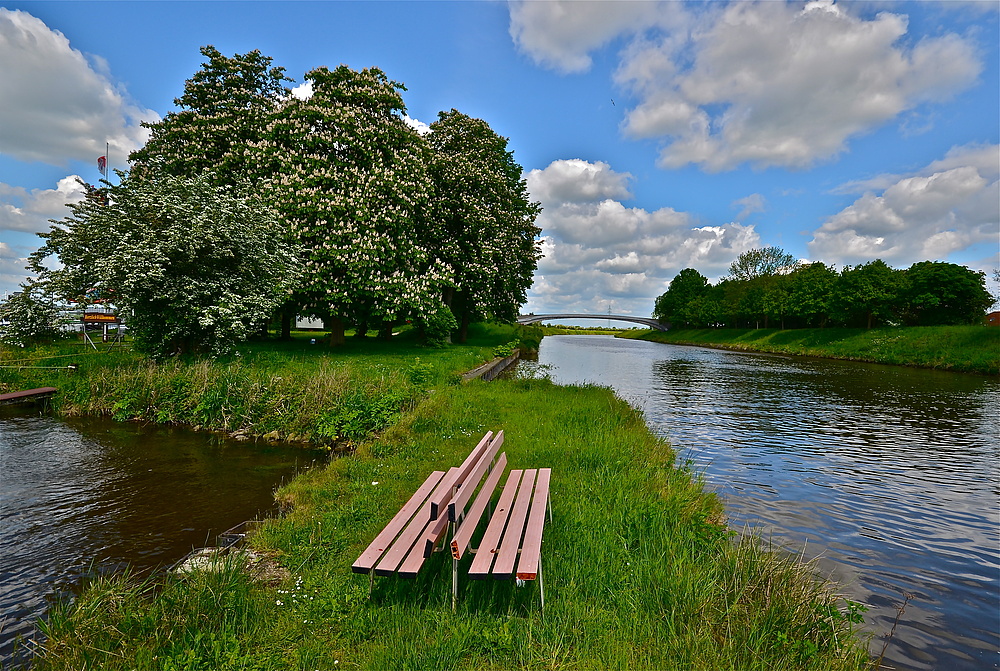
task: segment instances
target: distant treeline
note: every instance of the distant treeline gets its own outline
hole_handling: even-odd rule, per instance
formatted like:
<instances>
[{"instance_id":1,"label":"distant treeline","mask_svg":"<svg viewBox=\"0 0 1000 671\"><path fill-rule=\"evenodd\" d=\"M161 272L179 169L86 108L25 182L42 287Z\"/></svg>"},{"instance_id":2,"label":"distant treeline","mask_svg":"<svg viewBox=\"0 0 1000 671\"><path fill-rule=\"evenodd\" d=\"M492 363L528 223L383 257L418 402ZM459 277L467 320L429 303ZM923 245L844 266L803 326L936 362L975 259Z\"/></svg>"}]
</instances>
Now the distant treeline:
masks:
<instances>
[{"instance_id":1,"label":"distant treeline","mask_svg":"<svg viewBox=\"0 0 1000 671\"><path fill-rule=\"evenodd\" d=\"M880 259L856 266L846 266L839 272L821 262L802 264L776 246L746 251L730 267L729 274L713 285L695 269L686 268L673 278L667 291L657 298L653 316L675 328L739 327L760 328L794 328L836 326L868 328L887 325L926 326L982 323L985 311L995 302L985 286L985 274L953 263L931 261L918 262L904 270L892 268Z\"/></svg>"}]
</instances>

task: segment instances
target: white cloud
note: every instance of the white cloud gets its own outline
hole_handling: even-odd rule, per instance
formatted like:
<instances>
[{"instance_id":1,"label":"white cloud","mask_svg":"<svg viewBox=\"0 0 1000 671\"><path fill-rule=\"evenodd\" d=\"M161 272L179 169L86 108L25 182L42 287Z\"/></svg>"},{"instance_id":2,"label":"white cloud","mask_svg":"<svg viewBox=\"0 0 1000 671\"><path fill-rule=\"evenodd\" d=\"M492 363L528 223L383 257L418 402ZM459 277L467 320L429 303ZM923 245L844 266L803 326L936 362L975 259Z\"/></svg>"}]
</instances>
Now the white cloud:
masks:
<instances>
[{"instance_id":1,"label":"white cloud","mask_svg":"<svg viewBox=\"0 0 1000 671\"><path fill-rule=\"evenodd\" d=\"M628 181L632 176L628 173L618 173L612 170L608 164L600 161L592 163L579 159L556 160L543 170L534 169L527 176L527 185L534 198L543 202L572 203L593 202L613 198L631 198L628 187Z\"/></svg>"},{"instance_id":2,"label":"white cloud","mask_svg":"<svg viewBox=\"0 0 1000 671\"><path fill-rule=\"evenodd\" d=\"M510 33L516 44L537 62L564 72L578 72L587 70L591 65L590 50L601 46L620 34L642 26L655 18L657 11L656 3L608 0L596 0L585 2L574 0L518 0L509 2L510 16Z\"/></svg>"},{"instance_id":3,"label":"white cloud","mask_svg":"<svg viewBox=\"0 0 1000 671\"><path fill-rule=\"evenodd\" d=\"M810 255L828 262L855 263L878 258L900 265L926 260L943 260L978 243L997 241L1000 233L1000 145L973 145L951 149L944 158L911 175L885 175L840 187L838 191L866 189L863 195L851 205L828 219L814 233L814 238L809 244Z\"/></svg>"},{"instance_id":4,"label":"white cloud","mask_svg":"<svg viewBox=\"0 0 1000 671\"><path fill-rule=\"evenodd\" d=\"M733 202L732 206L741 208L739 213L736 218L737 221L741 221L751 214L763 212L767 209L766 199L760 193L754 193Z\"/></svg>"},{"instance_id":5,"label":"white cloud","mask_svg":"<svg viewBox=\"0 0 1000 671\"><path fill-rule=\"evenodd\" d=\"M80 178L76 175L70 175L60 180L54 189L35 189L29 190L22 187L0 183L0 231L42 232L49 229L48 219L60 219L69 214L66 206L83 198L86 189L79 183Z\"/></svg>"},{"instance_id":6,"label":"white cloud","mask_svg":"<svg viewBox=\"0 0 1000 671\"><path fill-rule=\"evenodd\" d=\"M417 119L412 118L404 114L403 119L405 123L416 131L419 135L425 135L431 132L430 125Z\"/></svg>"},{"instance_id":7,"label":"white cloud","mask_svg":"<svg viewBox=\"0 0 1000 671\"><path fill-rule=\"evenodd\" d=\"M623 51L615 79L633 95L637 104L627 112L622 129L630 137L662 140L660 167L677 168L694 163L711 172L729 170L747 163L759 168L775 166L805 168L845 151L849 140L910 112L919 111L922 103L943 101L974 83L983 66L970 41L949 33L915 40L908 33L908 17L885 10L868 19L851 13L868 9L866 5L837 5L828 0L807 3L749 2L690 4L674 2L524 2L511 4L511 35L538 62L563 71L583 71L591 66L589 52L621 36L631 40Z\"/></svg>"},{"instance_id":8,"label":"white cloud","mask_svg":"<svg viewBox=\"0 0 1000 671\"><path fill-rule=\"evenodd\" d=\"M923 102L943 100L973 83L982 68L971 46L955 34L923 39L910 48L900 44L907 31L907 17L883 11L871 20L860 19L829 3L815 1L801 10L787 3L758 3L734 3L716 15L704 19L706 27L691 32L679 48L677 38L635 43L622 65L617 78L640 97L639 105L627 115L624 130L633 137L667 139L660 158L661 167L676 168L695 162L710 171L728 170L747 162L759 167L782 166L803 168L844 151L848 138L867 132ZM690 66L677 65L687 57Z\"/></svg>"},{"instance_id":9,"label":"white cloud","mask_svg":"<svg viewBox=\"0 0 1000 671\"><path fill-rule=\"evenodd\" d=\"M314 92L312 80L307 80L299 85L292 88L291 91L291 96L300 100L309 100L312 96Z\"/></svg>"},{"instance_id":10,"label":"white cloud","mask_svg":"<svg viewBox=\"0 0 1000 671\"><path fill-rule=\"evenodd\" d=\"M110 81L105 62L96 58L89 61L80 51L73 49L64 35L47 27L42 21L25 12L0 8L0 111L0 152L24 161L37 161L63 166L71 159L93 161L105 152L105 144L109 142L112 155L124 159L127 154L144 143L148 131L139 126L140 120L155 121L160 119L155 112L137 106L124 91Z\"/></svg>"},{"instance_id":11,"label":"white cloud","mask_svg":"<svg viewBox=\"0 0 1000 671\"><path fill-rule=\"evenodd\" d=\"M666 207L653 211L627 207L616 198L629 198L626 173L617 173L605 163L574 160L554 161L545 170L534 170L528 176L529 192L544 206L537 223L542 229L543 253L525 311L541 312L553 310L572 312L601 312L611 307L617 311L639 315L650 315L655 297L664 291L670 279L685 267L697 267L702 273L722 275L736 256L760 243L755 227L732 223L721 226L704 226L691 215Z\"/></svg>"},{"instance_id":12,"label":"white cloud","mask_svg":"<svg viewBox=\"0 0 1000 671\"><path fill-rule=\"evenodd\" d=\"M29 277L26 267L28 259L16 249L4 242L0 242L0 292L16 292L19 284Z\"/></svg>"}]
</instances>

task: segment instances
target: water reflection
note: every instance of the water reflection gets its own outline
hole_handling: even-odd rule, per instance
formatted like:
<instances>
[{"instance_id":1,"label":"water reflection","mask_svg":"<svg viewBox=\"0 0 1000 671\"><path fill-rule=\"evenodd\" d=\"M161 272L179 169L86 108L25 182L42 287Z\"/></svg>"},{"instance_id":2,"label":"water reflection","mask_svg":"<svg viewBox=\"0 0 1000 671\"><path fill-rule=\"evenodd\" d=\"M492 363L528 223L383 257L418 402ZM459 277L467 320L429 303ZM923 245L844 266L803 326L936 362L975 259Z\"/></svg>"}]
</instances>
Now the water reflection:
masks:
<instances>
[{"instance_id":1,"label":"water reflection","mask_svg":"<svg viewBox=\"0 0 1000 671\"><path fill-rule=\"evenodd\" d=\"M55 595L78 584L84 575L118 570L128 565L141 573L176 561L193 547L202 546L221 531L273 509L273 490L281 481L321 456L300 449L235 443L181 429L123 424L101 419L75 419L65 422L29 411L2 408L0 414L0 659L5 663L15 661L15 637L34 635L33 623ZM24 648L16 655L23 660Z\"/></svg>"},{"instance_id":2,"label":"water reflection","mask_svg":"<svg viewBox=\"0 0 1000 671\"><path fill-rule=\"evenodd\" d=\"M561 383L593 382L614 387L619 395L644 410L651 427L667 436L684 457L694 459L711 487L724 496L734 528L757 527L776 542L818 558L819 569L841 583L849 597L872 605L867 620L878 635L889 631L905 592L913 595L886 654L887 663L902 669L995 669L1000 661L1000 513L997 499L1000 482L1000 383L994 378L846 362L759 355L622 340L601 336L556 336L543 340L539 364L552 366L552 378ZM876 655L884 642L877 637L871 644Z\"/></svg>"}]
</instances>

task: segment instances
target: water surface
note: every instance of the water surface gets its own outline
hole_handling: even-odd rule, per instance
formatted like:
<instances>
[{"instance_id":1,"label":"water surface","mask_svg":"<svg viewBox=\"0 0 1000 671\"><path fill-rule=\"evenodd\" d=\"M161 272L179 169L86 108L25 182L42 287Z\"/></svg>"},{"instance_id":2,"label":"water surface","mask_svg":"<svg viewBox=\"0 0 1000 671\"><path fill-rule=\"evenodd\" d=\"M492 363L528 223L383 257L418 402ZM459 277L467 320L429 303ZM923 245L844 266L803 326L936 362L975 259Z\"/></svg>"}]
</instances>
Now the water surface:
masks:
<instances>
[{"instance_id":1,"label":"water surface","mask_svg":"<svg viewBox=\"0 0 1000 671\"><path fill-rule=\"evenodd\" d=\"M63 421L31 409L8 407L0 409L0 666L24 660L28 650L15 639L36 637L34 622L55 598L71 594L85 577L130 567L140 574L171 565L195 547L211 544L217 534L245 520L274 513L273 490L285 479L321 456L301 449L230 441L214 435L177 428L120 423L98 418L76 418Z\"/></svg>"},{"instance_id":2,"label":"water surface","mask_svg":"<svg viewBox=\"0 0 1000 671\"><path fill-rule=\"evenodd\" d=\"M594 336L546 336L540 348L539 361L559 384L590 382L606 385L646 413L647 422L704 472L708 485L725 499L733 529L754 528L777 544L818 560L818 570L840 583L842 593L871 607L866 616L873 654L879 655L906 594L913 595L886 650L886 664L898 669L956 671L1000 668L1000 383L997 378L849 362L739 353Z\"/></svg>"}]
</instances>

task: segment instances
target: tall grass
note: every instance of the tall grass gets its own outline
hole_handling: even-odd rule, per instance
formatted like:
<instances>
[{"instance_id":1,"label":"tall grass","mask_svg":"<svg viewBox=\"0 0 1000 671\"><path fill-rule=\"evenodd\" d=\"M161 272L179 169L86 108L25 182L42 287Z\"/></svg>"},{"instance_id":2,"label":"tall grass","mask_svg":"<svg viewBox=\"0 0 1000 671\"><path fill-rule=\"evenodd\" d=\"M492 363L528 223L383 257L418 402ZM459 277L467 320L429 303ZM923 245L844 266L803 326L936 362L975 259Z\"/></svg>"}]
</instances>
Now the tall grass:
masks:
<instances>
[{"instance_id":1,"label":"tall grass","mask_svg":"<svg viewBox=\"0 0 1000 671\"><path fill-rule=\"evenodd\" d=\"M804 567L752 538L736 541L726 526L721 505L688 469L676 466L670 446L649 432L640 413L601 387L558 387L545 380L507 380L440 388L374 440L362 443L355 453L298 477L277 493L293 508L286 517L268 522L252 540L257 549L274 557L292 576L276 587L256 580L233 564L221 573L169 579L155 589L122 580L103 581L49 619L49 654L38 662L38 669L769 669L861 669L870 663L856 636L854 607L838 599ZM457 614L450 607L451 559L436 554L416 579L376 578L369 597L369 578L349 572L354 559L430 471L458 464L486 430L503 428L511 468L552 467L553 522L546 528L542 553L546 595L546 617L541 617L537 584L519 588L510 582L462 580Z\"/></svg>"},{"instance_id":2,"label":"tall grass","mask_svg":"<svg viewBox=\"0 0 1000 671\"><path fill-rule=\"evenodd\" d=\"M782 330L774 329L714 329L628 332L620 337L644 339L657 342L714 346L728 349L813 356L995 375L1000 373L1000 329L981 326L940 326L936 327L899 327L864 330L839 328Z\"/></svg>"},{"instance_id":3,"label":"tall grass","mask_svg":"<svg viewBox=\"0 0 1000 671\"><path fill-rule=\"evenodd\" d=\"M100 353L71 342L27 350L0 352L0 367L0 392L39 386L54 386L60 390L55 402L60 412L69 415L108 415L117 420L185 424L205 429L325 445L358 441L388 426L432 388L459 382L459 374L489 359L496 343L516 339L518 329L493 325L474 326L469 344L441 349L418 348L411 333L387 342L371 338L349 340L347 346L335 349L312 343L316 334L300 333L291 342L260 342L241 345L236 356L217 360L194 359L156 362L119 348ZM64 369L70 362L80 366L75 373Z\"/></svg>"}]
</instances>

